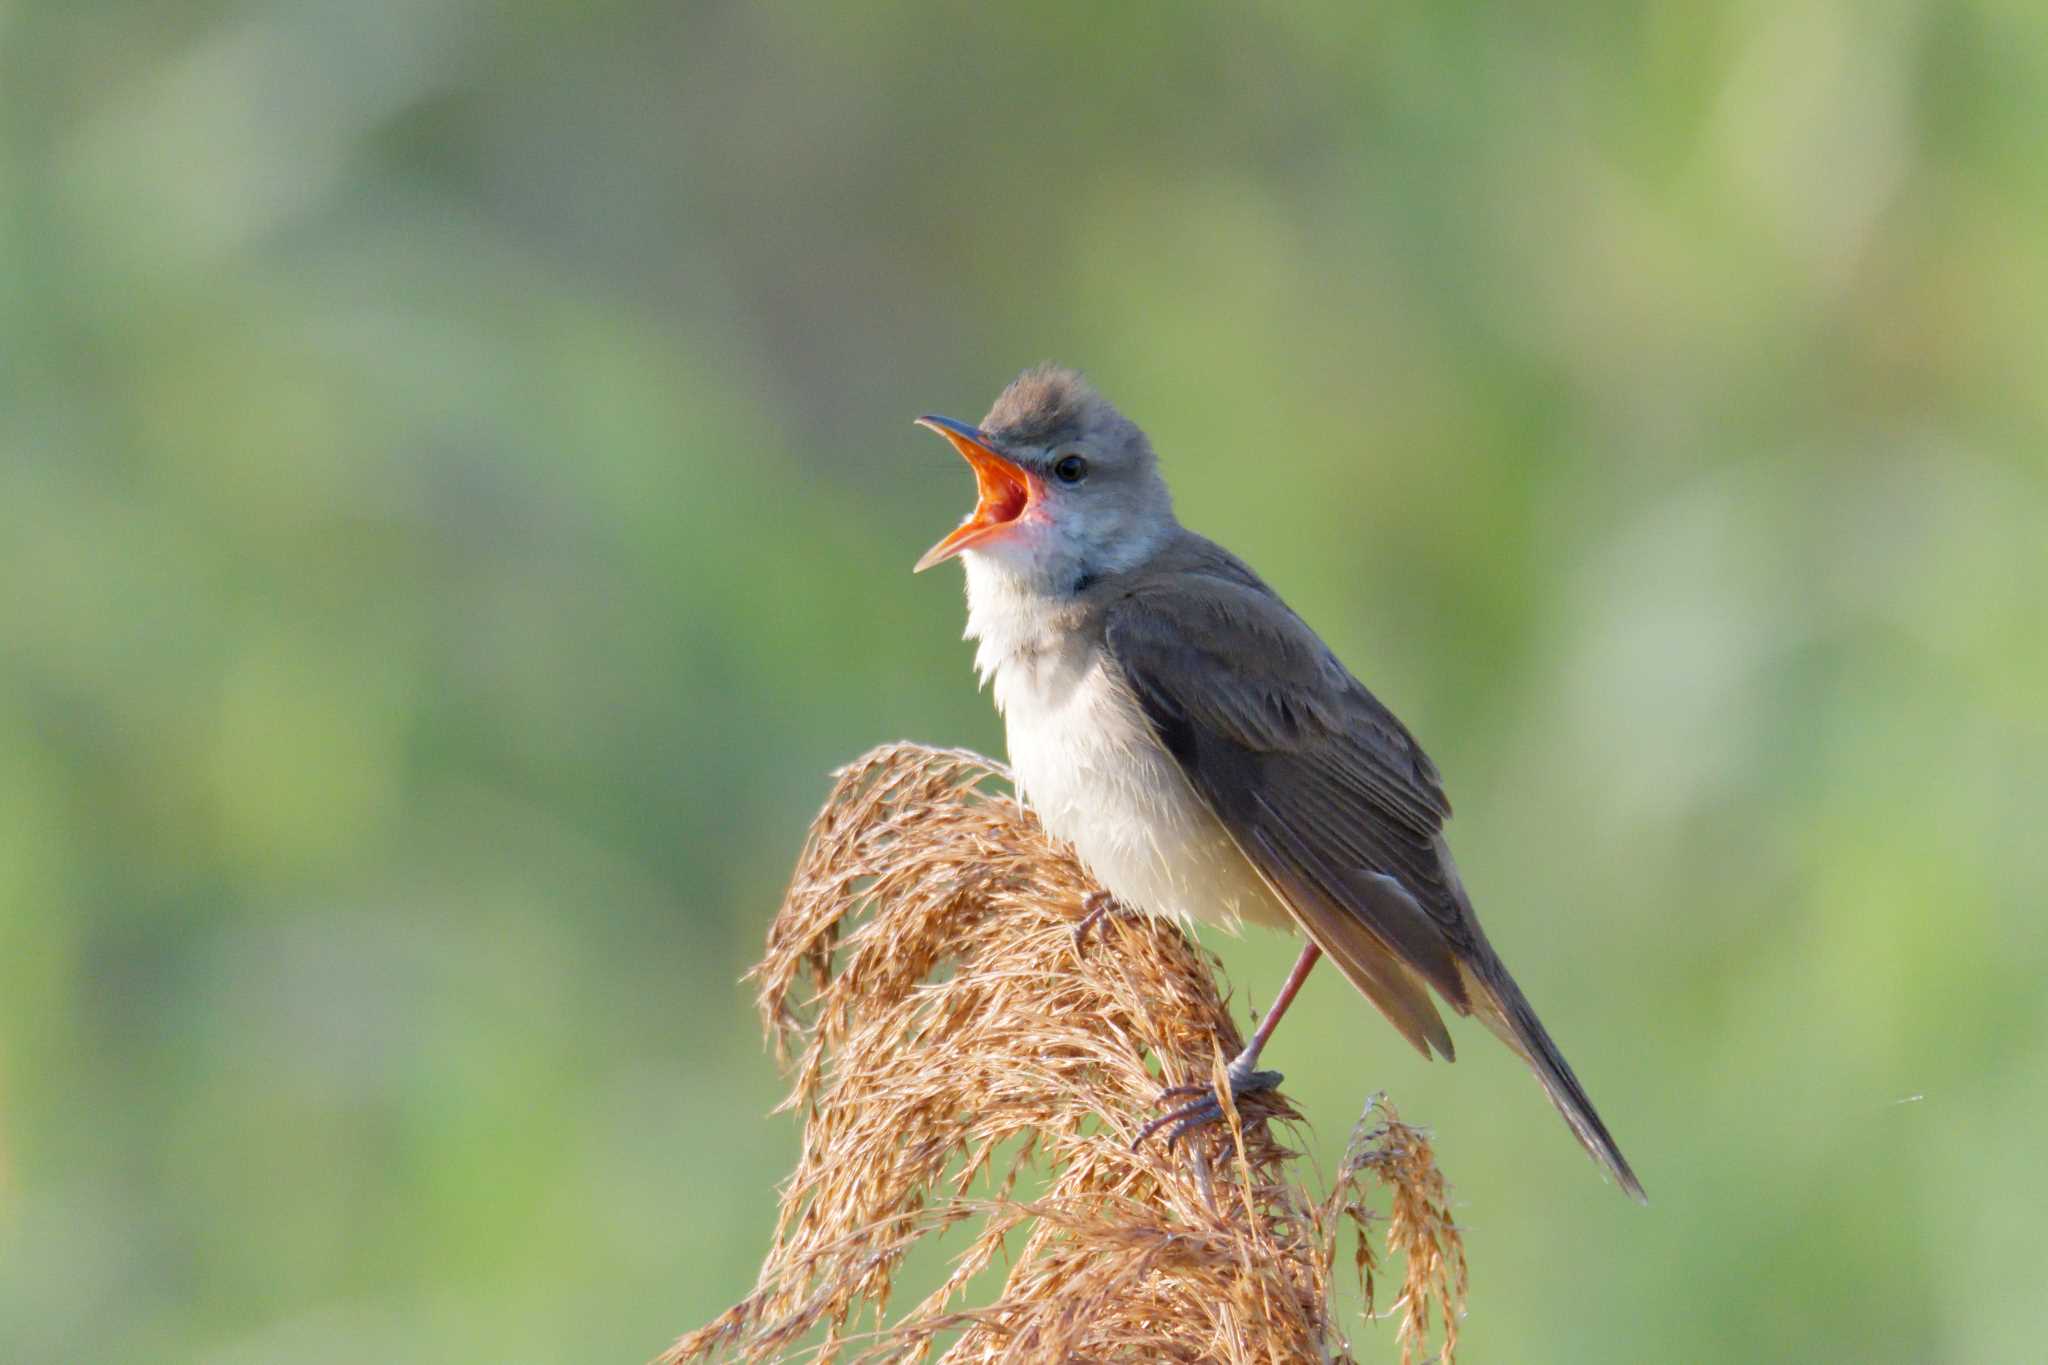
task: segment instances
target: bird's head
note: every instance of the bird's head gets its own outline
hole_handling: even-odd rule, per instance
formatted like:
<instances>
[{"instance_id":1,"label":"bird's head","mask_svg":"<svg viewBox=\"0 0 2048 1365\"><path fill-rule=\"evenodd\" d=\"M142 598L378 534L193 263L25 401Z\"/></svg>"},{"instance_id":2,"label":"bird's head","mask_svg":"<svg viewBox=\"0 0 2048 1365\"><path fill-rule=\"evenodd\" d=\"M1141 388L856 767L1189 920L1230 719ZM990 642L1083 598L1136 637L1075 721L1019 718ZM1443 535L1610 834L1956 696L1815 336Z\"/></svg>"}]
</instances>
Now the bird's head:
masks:
<instances>
[{"instance_id":1,"label":"bird's head","mask_svg":"<svg viewBox=\"0 0 2048 1365\"><path fill-rule=\"evenodd\" d=\"M1068 592L1146 561L1175 526L1170 498L1146 435L1073 371L1044 365L1024 373L1004 391L978 427L930 414L916 420L949 441L973 468L980 498L972 514L917 561L916 572L963 554L1043 592Z\"/></svg>"}]
</instances>

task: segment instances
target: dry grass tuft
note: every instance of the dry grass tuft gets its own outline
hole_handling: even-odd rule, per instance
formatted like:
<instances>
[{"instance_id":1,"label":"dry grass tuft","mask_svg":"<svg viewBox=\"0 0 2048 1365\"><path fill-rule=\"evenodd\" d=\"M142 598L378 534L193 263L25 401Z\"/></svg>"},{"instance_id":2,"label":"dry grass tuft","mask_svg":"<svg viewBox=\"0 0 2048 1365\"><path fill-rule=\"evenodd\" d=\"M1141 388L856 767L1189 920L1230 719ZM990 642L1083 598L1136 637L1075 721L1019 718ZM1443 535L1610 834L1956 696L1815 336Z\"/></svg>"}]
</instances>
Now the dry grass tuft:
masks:
<instances>
[{"instance_id":1,"label":"dry grass tuft","mask_svg":"<svg viewBox=\"0 0 2048 1365\"><path fill-rule=\"evenodd\" d=\"M1071 932L1093 882L1009 796L988 789L1003 771L973 754L896 744L845 768L812 830L756 978L764 1021L795 1084L785 1107L805 1112L802 1157L782 1194L780 1223L753 1295L664 1353L659 1365L709 1358L922 1360L953 1334L946 1362L1353 1360L1331 1312L1332 1272L1344 1226L1356 1230L1355 1264L1370 1303L1380 1265L1373 1233L1405 1261L1398 1337L1405 1362L1424 1349L1434 1306L1450 1350L1466 1289L1463 1251L1426 1138L1378 1100L1362 1121L1331 1194L1318 1201L1288 1177L1289 1152L1256 1117L1295 1117L1285 1100L1269 1092L1171 1155L1157 1139L1134 1154L1129 1145L1165 1084L1212 1079L1242 1042L1205 953L1170 923L1112 916L1082 952ZM913 1243L963 1224L970 1238L943 1286L891 1319L888 1306L897 1271ZM971 1307L966 1289L1001 1256L1007 1269L994 1301ZM1378 1187L1392 1191L1390 1217L1367 1209Z\"/></svg>"}]
</instances>

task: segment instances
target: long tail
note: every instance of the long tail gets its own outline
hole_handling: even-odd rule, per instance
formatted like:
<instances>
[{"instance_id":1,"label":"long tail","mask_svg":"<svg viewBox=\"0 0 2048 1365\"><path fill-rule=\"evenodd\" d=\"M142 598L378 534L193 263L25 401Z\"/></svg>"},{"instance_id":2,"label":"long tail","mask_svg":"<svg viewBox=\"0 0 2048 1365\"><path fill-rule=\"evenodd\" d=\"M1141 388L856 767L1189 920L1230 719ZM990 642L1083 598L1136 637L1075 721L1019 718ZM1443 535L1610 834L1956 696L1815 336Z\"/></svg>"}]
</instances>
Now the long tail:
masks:
<instances>
[{"instance_id":1,"label":"long tail","mask_svg":"<svg viewBox=\"0 0 2048 1365\"><path fill-rule=\"evenodd\" d=\"M1463 965L1473 1013L1525 1060L1586 1151L1639 1203L1648 1203L1641 1184L1564 1057L1508 971L1491 949L1482 944L1479 962Z\"/></svg>"}]
</instances>

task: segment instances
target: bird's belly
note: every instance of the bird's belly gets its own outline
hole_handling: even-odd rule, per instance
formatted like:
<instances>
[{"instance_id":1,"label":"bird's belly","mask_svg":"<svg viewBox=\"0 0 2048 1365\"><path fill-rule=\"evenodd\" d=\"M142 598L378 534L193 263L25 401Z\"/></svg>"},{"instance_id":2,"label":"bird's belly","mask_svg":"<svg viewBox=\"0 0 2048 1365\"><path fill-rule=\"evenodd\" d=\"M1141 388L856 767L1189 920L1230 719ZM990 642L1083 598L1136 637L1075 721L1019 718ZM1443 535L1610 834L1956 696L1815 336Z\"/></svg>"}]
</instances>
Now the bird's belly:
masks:
<instances>
[{"instance_id":1,"label":"bird's belly","mask_svg":"<svg viewBox=\"0 0 2048 1365\"><path fill-rule=\"evenodd\" d=\"M1050 832L1070 842L1091 873L1128 908L1184 920L1198 920L1234 930L1242 920L1288 928L1293 922L1213 814L1190 787L1174 759L1157 743L1137 706L1097 667L1088 669L1078 684L1054 694L1015 677L997 679L1006 719L1008 748L1020 793Z\"/></svg>"}]
</instances>

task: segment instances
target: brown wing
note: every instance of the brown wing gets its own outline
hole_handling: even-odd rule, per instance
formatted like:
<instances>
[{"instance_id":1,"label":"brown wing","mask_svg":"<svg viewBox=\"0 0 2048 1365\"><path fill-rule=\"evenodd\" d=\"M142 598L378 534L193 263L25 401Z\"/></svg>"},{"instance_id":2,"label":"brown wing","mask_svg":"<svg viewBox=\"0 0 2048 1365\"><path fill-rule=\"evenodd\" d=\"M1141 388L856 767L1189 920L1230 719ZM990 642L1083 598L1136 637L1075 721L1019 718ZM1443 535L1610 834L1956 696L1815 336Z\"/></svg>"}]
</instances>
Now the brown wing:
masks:
<instances>
[{"instance_id":1,"label":"brown wing","mask_svg":"<svg viewBox=\"0 0 2048 1365\"><path fill-rule=\"evenodd\" d=\"M1109 607L1104 628L1109 651L1157 735L1248 857L1294 912L1303 929L1427 1056L1431 1045L1452 1056L1450 1038L1422 983L1427 982L1462 1014L1471 1009L1458 958L1472 947L1474 933L1438 834L1451 810L1434 767L1401 723L1345 670L1311 630L1247 571L1231 561L1221 571L1143 585Z\"/></svg>"},{"instance_id":2,"label":"brown wing","mask_svg":"<svg viewBox=\"0 0 2048 1365\"><path fill-rule=\"evenodd\" d=\"M1461 1014L1476 1014L1529 1064L1583 1146L1639 1201L1643 1189L1565 1059L1477 925L1440 834L1450 809L1433 766L1410 734L1247 567L1203 541L1199 555L1121 596L1105 610L1106 646L1156 734L1247 856L1292 911L1303 930L1427 1057L1432 1044L1449 1059L1454 1049L1424 982Z\"/></svg>"}]
</instances>

